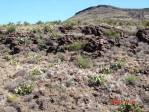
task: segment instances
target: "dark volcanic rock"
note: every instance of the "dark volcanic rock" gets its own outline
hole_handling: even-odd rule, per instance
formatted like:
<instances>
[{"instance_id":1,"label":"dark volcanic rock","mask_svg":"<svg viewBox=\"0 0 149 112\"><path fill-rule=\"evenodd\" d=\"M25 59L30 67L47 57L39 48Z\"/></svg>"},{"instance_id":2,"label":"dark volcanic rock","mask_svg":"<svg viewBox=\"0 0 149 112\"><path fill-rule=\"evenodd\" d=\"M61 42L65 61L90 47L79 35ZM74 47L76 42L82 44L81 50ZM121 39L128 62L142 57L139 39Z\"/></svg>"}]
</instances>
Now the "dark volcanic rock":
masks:
<instances>
[{"instance_id":1,"label":"dark volcanic rock","mask_svg":"<svg viewBox=\"0 0 149 112\"><path fill-rule=\"evenodd\" d=\"M149 29L141 29L140 31L139 29L136 35L140 41L141 41L145 42L149 44Z\"/></svg>"},{"instance_id":2,"label":"dark volcanic rock","mask_svg":"<svg viewBox=\"0 0 149 112\"><path fill-rule=\"evenodd\" d=\"M91 41L85 45L84 50L84 51L89 52L95 52L96 51L98 47L98 43L95 42L95 41Z\"/></svg>"},{"instance_id":3,"label":"dark volcanic rock","mask_svg":"<svg viewBox=\"0 0 149 112\"><path fill-rule=\"evenodd\" d=\"M63 27L59 27L59 29L62 33L66 33L66 29Z\"/></svg>"},{"instance_id":4,"label":"dark volcanic rock","mask_svg":"<svg viewBox=\"0 0 149 112\"><path fill-rule=\"evenodd\" d=\"M56 41L51 39L47 39L46 44L48 47L47 51L45 52L47 53L51 53L52 52L56 53L59 45Z\"/></svg>"},{"instance_id":5,"label":"dark volcanic rock","mask_svg":"<svg viewBox=\"0 0 149 112\"><path fill-rule=\"evenodd\" d=\"M101 36L102 34L102 32L99 27L95 26L86 26L82 29L82 33L84 33L86 35L91 35L92 34L96 36Z\"/></svg>"},{"instance_id":6,"label":"dark volcanic rock","mask_svg":"<svg viewBox=\"0 0 149 112\"><path fill-rule=\"evenodd\" d=\"M13 46L11 53L9 53L13 55L14 54L20 53L21 50L19 46L15 46L14 48Z\"/></svg>"}]
</instances>

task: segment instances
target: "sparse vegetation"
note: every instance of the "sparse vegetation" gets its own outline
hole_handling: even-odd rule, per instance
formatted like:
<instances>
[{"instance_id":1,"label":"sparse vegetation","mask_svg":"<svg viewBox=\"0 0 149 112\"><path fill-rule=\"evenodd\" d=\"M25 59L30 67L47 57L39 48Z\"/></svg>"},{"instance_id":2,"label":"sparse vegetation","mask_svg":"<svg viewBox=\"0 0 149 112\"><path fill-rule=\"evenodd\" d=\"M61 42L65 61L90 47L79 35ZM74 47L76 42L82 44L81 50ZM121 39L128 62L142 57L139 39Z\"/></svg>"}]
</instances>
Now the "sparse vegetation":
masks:
<instances>
[{"instance_id":1,"label":"sparse vegetation","mask_svg":"<svg viewBox=\"0 0 149 112\"><path fill-rule=\"evenodd\" d=\"M104 74L111 74L112 72L113 71L109 68L106 68L102 69L101 73Z\"/></svg>"},{"instance_id":2,"label":"sparse vegetation","mask_svg":"<svg viewBox=\"0 0 149 112\"><path fill-rule=\"evenodd\" d=\"M41 75L41 71L39 69L35 68L36 69L32 69L30 72L30 75L33 76Z\"/></svg>"},{"instance_id":3,"label":"sparse vegetation","mask_svg":"<svg viewBox=\"0 0 149 112\"><path fill-rule=\"evenodd\" d=\"M7 29L7 33L11 33L16 31L16 29L15 25L8 25Z\"/></svg>"},{"instance_id":4,"label":"sparse vegetation","mask_svg":"<svg viewBox=\"0 0 149 112\"><path fill-rule=\"evenodd\" d=\"M17 58L13 57L10 57L8 56L6 57L9 62L11 65L15 65L15 66L19 64L19 60Z\"/></svg>"},{"instance_id":5,"label":"sparse vegetation","mask_svg":"<svg viewBox=\"0 0 149 112\"><path fill-rule=\"evenodd\" d=\"M27 58L28 62L30 62L38 64L42 61L42 58L40 54L33 53L29 53L26 58Z\"/></svg>"},{"instance_id":6,"label":"sparse vegetation","mask_svg":"<svg viewBox=\"0 0 149 112\"><path fill-rule=\"evenodd\" d=\"M54 25L45 25L43 29L44 31L44 33L46 33L50 34L50 37L56 39L54 38L58 38L58 30L57 32Z\"/></svg>"},{"instance_id":7,"label":"sparse vegetation","mask_svg":"<svg viewBox=\"0 0 149 112\"><path fill-rule=\"evenodd\" d=\"M114 39L118 39L120 36L120 34L115 31L112 31L110 30L106 32L106 35L110 38Z\"/></svg>"},{"instance_id":8,"label":"sparse vegetation","mask_svg":"<svg viewBox=\"0 0 149 112\"><path fill-rule=\"evenodd\" d=\"M149 28L149 21L147 20L143 21L142 23L145 28Z\"/></svg>"},{"instance_id":9,"label":"sparse vegetation","mask_svg":"<svg viewBox=\"0 0 149 112\"><path fill-rule=\"evenodd\" d=\"M126 84L133 85L135 85L137 78L135 75L130 75L126 76L124 80Z\"/></svg>"},{"instance_id":10,"label":"sparse vegetation","mask_svg":"<svg viewBox=\"0 0 149 112\"><path fill-rule=\"evenodd\" d=\"M80 20L68 20L63 23L66 27L71 29L76 25L82 24L80 22Z\"/></svg>"},{"instance_id":11,"label":"sparse vegetation","mask_svg":"<svg viewBox=\"0 0 149 112\"><path fill-rule=\"evenodd\" d=\"M117 70L122 68L124 65L124 60L120 59L118 60L114 63L112 64L110 68L113 70Z\"/></svg>"},{"instance_id":12,"label":"sparse vegetation","mask_svg":"<svg viewBox=\"0 0 149 112\"><path fill-rule=\"evenodd\" d=\"M85 42L77 41L79 42L75 42L67 46L68 50L73 51L77 51L83 49L85 45Z\"/></svg>"},{"instance_id":13,"label":"sparse vegetation","mask_svg":"<svg viewBox=\"0 0 149 112\"><path fill-rule=\"evenodd\" d=\"M42 36L39 36L37 40L37 43L39 44L37 44L40 50L42 50L46 49L46 44L44 43L46 43L44 39L43 40Z\"/></svg>"},{"instance_id":14,"label":"sparse vegetation","mask_svg":"<svg viewBox=\"0 0 149 112\"><path fill-rule=\"evenodd\" d=\"M135 104L122 104L122 106L121 104L118 110L119 111L113 111L116 112L143 112L139 105Z\"/></svg>"},{"instance_id":15,"label":"sparse vegetation","mask_svg":"<svg viewBox=\"0 0 149 112\"><path fill-rule=\"evenodd\" d=\"M15 89L15 93L19 95L27 95L31 93L32 93L33 89L33 84L23 84L21 85Z\"/></svg>"},{"instance_id":16,"label":"sparse vegetation","mask_svg":"<svg viewBox=\"0 0 149 112\"><path fill-rule=\"evenodd\" d=\"M88 12L90 8L85 10L85 14L91 14L91 16L86 16L82 21L82 16L78 16L84 12L79 13L76 18L71 18L64 22L59 21L45 22L40 21L36 24L30 24L26 22L11 23L6 25L0 25L0 73L1 77L0 82L0 112L7 111L16 111L20 112L41 111L49 112L54 111L60 112L65 111L70 111L101 112L99 111L110 112L113 108L117 112L142 112L141 108L146 111L148 104L148 80L147 80L149 72L148 59L149 52L148 51L149 46L148 42L149 29L142 29L148 26L148 22L144 27L141 20L135 24L135 20L133 23L133 18L125 18L122 14L118 15L116 13L117 8L112 11L112 18L109 19L111 7L105 15L106 11L98 11L98 7L103 8L97 5L95 10ZM136 18L134 19L140 18L138 13L133 15L133 11L130 13ZM9 26L15 26L15 31L13 28L8 30ZM102 18L97 24L93 21ZM129 31L130 28L135 29L134 32ZM101 17L96 14L97 11L97 14L102 13ZM139 102L141 106L134 104ZM104 6L104 10L109 7ZM138 24L143 27L139 27ZM123 13L125 17L124 10Z\"/></svg>"},{"instance_id":17,"label":"sparse vegetation","mask_svg":"<svg viewBox=\"0 0 149 112\"><path fill-rule=\"evenodd\" d=\"M92 86L97 86L105 84L106 80L104 75L102 73L101 75L90 77L89 78L89 85Z\"/></svg>"},{"instance_id":18,"label":"sparse vegetation","mask_svg":"<svg viewBox=\"0 0 149 112\"><path fill-rule=\"evenodd\" d=\"M91 59L84 56L79 55L78 57L77 55L77 58L75 62L76 65L80 68L87 69L85 68L90 68L92 64L92 63Z\"/></svg>"},{"instance_id":19,"label":"sparse vegetation","mask_svg":"<svg viewBox=\"0 0 149 112\"><path fill-rule=\"evenodd\" d=\"M53 63L51 63L47 66L50 68L55 66L55 64Z\"/></svg>"}]
</instances>

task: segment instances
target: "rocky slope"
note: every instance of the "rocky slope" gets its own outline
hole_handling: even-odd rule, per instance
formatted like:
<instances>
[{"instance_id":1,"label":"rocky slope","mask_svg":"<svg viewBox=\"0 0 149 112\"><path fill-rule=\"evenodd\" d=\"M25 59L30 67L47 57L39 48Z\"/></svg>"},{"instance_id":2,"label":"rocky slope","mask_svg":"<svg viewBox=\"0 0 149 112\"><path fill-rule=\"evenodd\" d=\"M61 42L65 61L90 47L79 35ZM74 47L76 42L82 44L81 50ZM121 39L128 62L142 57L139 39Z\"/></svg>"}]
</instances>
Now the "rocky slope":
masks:
<instances>
[{"instance_id":1,"label":"rocky slope","mask_svg":"<svg viewBox=\"0 0 149 112\"><path fill-rule=\"evenodd\" d=\"M75 14L76 15L72 18L78 18L82 19L87 18L93 19L94 16L95 18L95 16L100 19L104 19L109 18L115 19L130 20L149 20L149 10L148 8L140 9L128 9L118 8L113 6L103 5L98 5L100 6L90 7L79 12Z\"/></svg>"},{"instance_id":2,"label":"rocky slope","mask_svg":"<svg viewBox=\"0 0 149 112\"><path fill-rule=\"evenodd\" d=\"M128 32L116 28L99 25L85 25L77 26L57 25L52 31L45 27L39 30L35 30L26 32L18 31L13 32L1 31L0 36L0 76L1 74L0 83L0 111L3 112L72 112L110 112L114 111L119 112L119 105L112 102L116 100L122 101L127 100L130 102L134 100L137 107L142 110L135 112L149 112L149 29L142 29L132 34ZM126 110L123 111L131 112L133 110ZM56 30L58 34L54 34Z\"/></svg>"},{"instance_id":3,"label":"rocky slope","mask_svg":"<svg viewBox=\"0 0 149 112\"><path fill-rule=\"evenodd\" d=\"M104 23L108 25L114 26L123 29L130 31L130 30L137 31L135 30L139 27L143 27L144 21L148 21L149 19L149 8L139 9L128 9L120 8L112 6L106 5L97 5L99 6L91 7L90 7L81 11L77 13L72 17L71 16L70 20L77 20L81 21L84 24L95 24L93 25Z\"/></svg>"}]
</instances>

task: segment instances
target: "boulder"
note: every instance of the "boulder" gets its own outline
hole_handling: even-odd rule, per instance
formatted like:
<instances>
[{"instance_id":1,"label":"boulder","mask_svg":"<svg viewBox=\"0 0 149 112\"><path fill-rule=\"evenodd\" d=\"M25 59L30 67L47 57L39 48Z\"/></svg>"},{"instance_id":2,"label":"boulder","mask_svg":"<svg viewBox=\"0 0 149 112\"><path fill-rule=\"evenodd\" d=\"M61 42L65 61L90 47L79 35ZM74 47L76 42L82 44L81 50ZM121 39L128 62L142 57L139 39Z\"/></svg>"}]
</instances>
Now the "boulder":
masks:
<instances>
[{"instance_id":1,"label":"boulder","mask_svg":"<svg viewBox=\"0 0 149 112\"><path fill-rule=\"evenodd\" d=\"M138 30L138 33L137 31L136 35L139 40L140 41L141 41L145 42L149 44L149 29L140 29L142 30Z\"/></svg>"},{"instance_id":2,"label":"boulder","mask_svg":"<svg viewBox=\"0 0 149 112\"><path fill-rule=\"evenodd\" d=\"M82 33L84 33L86 35L90 35L101 36L103 34L101 30L98 26L84 26L86 27L82 28Z\"/></svg>"},{"instance_id":3,"label":"boulder","mask_svg":"<svg viewBox=\"0 0 149 112\"><path fill-rule=\"evenodd\" d=\"M97 50L98 44L95 42L90 42L86 44L84 48L84 51L89 52L95 52Z\"/></svg>"}]
</instances>

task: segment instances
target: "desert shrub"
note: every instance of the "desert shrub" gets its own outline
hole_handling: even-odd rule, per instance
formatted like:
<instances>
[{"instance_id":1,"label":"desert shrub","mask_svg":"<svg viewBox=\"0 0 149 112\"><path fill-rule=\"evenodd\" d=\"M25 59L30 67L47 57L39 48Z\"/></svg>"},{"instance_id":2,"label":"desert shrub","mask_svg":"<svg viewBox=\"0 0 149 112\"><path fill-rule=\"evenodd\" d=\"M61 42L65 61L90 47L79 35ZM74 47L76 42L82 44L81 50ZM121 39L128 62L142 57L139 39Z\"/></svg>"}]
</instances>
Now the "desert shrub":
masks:
<instances>
[{"instance_id":1,"label":"desert shrub","mask_svg":"<svg viewBox=\"0 0 149 112\"><path fill-rule=\"evenodd\" d=\"M105 84L106 80L104 75L101 74L101 75L90 77L89 78L89 85L92 86L97 86Z\"/></svg>"},{"instance_id":2,"label":"desert shrub","mask_svg":"<svg viewBox=\"0 0 149 112\"><path fill-rule=\"evenodd\" d=\"M19 64L19 60L17 58L13 57L9 57L9 62L11 65L15 65L15 66Z\"/></svg>"},{"instance_id":3,"label":"desert shrub","mask_svg":"<svg viewBox=\"0 0 149 112\"><path fill-rule=\"evenodd\" d=\"M38 69L36 68L30 71L30 75L33 76L41 75L41 71Z\"/></svg>"},{"instance_id":4,"label":"desert shrub","mask_svg":"<svg viewBox=\"0 0 149 112\"><path fill-rule=\"evenodd\" d=\"M16 31L16 27L13 25L9 25L7 28L7 33L11 33Z\"/></svg>"},{"instance_id":5,"label":"desert shrub","mask_svg":"<svg viewBox=\"0 0 149 112\"><path fill-rule=\"evenodd\" d=\"M89 68L90 68L92 64L92 63L91 59L84 56L79 55L76 59L75 64L80 68L84 68L82 69Z\"/></svg>"},{"instance_id":6,"label":"desert shrub","mask_svg":"<svg viewBox=\"0 0 149 112\"><path fill-rule=\"evenodd\" d=\"M22 44L27 45L32 44L32 40L27 37L21 38L23 37L17 37L16 40L20 43L18 44Z\"/></svg>"},{"instance_id":7,"label":"desert shrub","mask_svg":"<svg viewBox=\"0 0 149 112\"><path fill-rule=\"evenodd\" d=\"M118 60L114 63L112 64L110 68L113 70L117 70L122 68L124 65L124 60L120 59Z\"/></svg>"},{"instance_id":8,"label":"desert shrub","mask_svg":"<svg viewBox=\"0 0 149 112\"><path fill-rule=\"evenodd\" d=\"M67 27L71 29L76 25L77 25L81 24L79 20L68 20L63 23L65 27Z\"/></svg>"},{"instance_id":9,"label":"desert shrub","mask_svg":"<svg viewBox=\"0 0 149 112\"><path fill-rule=\"evenodd\" d=\"M37 44L39 49L42 50L46 49L47 47L45 43L46 43L44 39L41 37L40 36L37 40L38 44Z\"/></svg>"},{"instance_id":10,"label":"desert shrub","mask_svg":"<svg viewBox=\"0 0 149 112\"><path fill-rule=\"evenodd\" d=\"M48 25L44 26L43 30L45 31L43 32L52 32L54 30L53 25Z\"/></svg>"},{"instance_id":11,"label":"desert shrub","mask_svg":"<svg viewBox=\"0 0 149 112\"><path fill-rule=\"evenodd\" d=\"M127 76L126 76L124 80L126 84L133 85L134 85L137 79L138 78L134 75L129 75Z\"/></svg>"},{"instance_id":12,"label":"desert shrub","mask_svg":"<svg viewBox=\"0 0 149 112\"><path fill-rule=\"evenodd\" d=\"M145 20L147 21L143 21L143 26L144 24L145 28L149 28L149 21Z\"/></svg>"},{"instance_id":13,"label":"desert shrub","mask_svg":"<svg viewBox=\"0 0 149 112\"><path fill-rule=\"evenodd\" d=\"M55 64L53 63L49 63L48 67L51 68L55 66Z\"/></svg>"},{"instance_id":14,"label":"desert shrub","mask_svg":"<svg viewBox=\"0 0 149 112\"><path fill-rule=\"evenodd\" d=\"M104 74L108 74L112 73L112 70L109 68L106 68L102 69L101 73Z\"/></svg>"},{"instance_id":15,"label":"desert shrub","mask_svg":"<svg viewBox=\"0 0 149 112\"><path fill-rule=\"evenodd\" d=\"M83 49L85 45L85 42L82 42L78 41L80 42L75 42L67 46L68 50L73 51L77 51Z\"/></svg>"},{"instance_id":16,"label":"desert shrub","mask_svg":"<svg viewBox=\"0 0 149 112\"><path fill-rule=\"evenodd\" d=\"M40 54L33 53L29 53L27 59L28 57L28 61L31 62L38 64L40 61L41 63L42 58Z\"/></svg>"},{"instance_id":17,"label":"desert shrub","mask_svg":"<svg viewBox=\"0 0 149 112\"><path fill-rule=\"evenodd\" d=\"M41 33L42 33L41 29L37 28L33 28L32 27L31 32L40 34Z\"/></svg>"},{"instance_id":18,"label":"desert shrub","mask_svg":"<svg viewBox=\"0 0 149 112\"><path fill-rule=\"evenodd\" d=\"M33 84L23 84L19 86L15 89L15 93L21 95L27 95L31 93L32 93L33 89Z\"/></svg>"},{"instance_id":19,"label":"desert shrub","mask_svg":"<svg viewBox=\"0 0 149 112\"><path fill-rule=\"evenodd\" d=\"M120 37L120 34L117 32L110 30L106 32L106 34L109 38L116 39Z\"/></svg>"},{"instance_id":20,"label":"desert shrub","mask_svg":"<svg viewBox=\"0 0 149 112\"><path fill-rule=\"evenodd\" d=\"M46 25L43 29L45 33L49 33L51 38L57 38L58 36L58 30L57 32L54 25Z\"/></svg>"},{"instance_id":21,"label":"desert shrub","mask_svg":"<svg viewBox=\"0 0 149 112\"><path fill-rule=\"evenodd\" d=\"M143 112L141 108L138 104L124 104L120 105L120 107L118 109L118 111L113 111L116 112Z\"/></svg>"}]
</instances>

